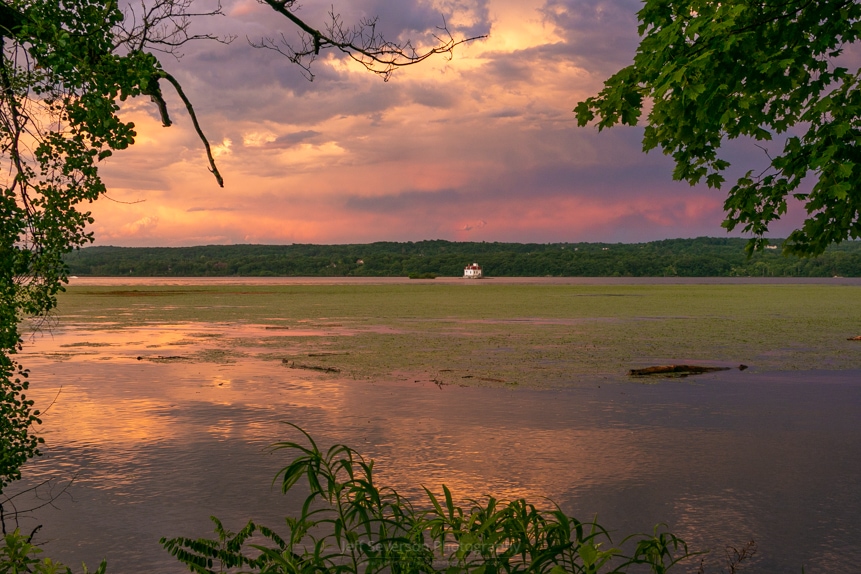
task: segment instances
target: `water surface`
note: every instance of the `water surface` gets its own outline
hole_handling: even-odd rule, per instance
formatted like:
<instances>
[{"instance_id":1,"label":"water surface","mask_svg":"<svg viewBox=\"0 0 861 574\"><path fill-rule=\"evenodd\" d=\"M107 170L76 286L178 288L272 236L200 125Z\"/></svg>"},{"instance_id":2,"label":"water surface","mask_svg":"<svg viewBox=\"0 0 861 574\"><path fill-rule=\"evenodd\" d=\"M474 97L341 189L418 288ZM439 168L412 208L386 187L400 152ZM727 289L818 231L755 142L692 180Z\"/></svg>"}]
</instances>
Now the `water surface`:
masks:
<instances>
[{"instance_id":1,"label":"water surface","mask_svg":"<svg viewBox=\"0 0 861 574\"><path fill-rule=\"evenodd\" d=\"M378 480L411 497L420 497L422 484L438 492L445 482L460 500L490 494L502 498L524 497L539 504L547 496L583 521L594 517L622 536L665 522L696 549L713 549L712 562L723 555L723 547L756 540L759 550L749 571L791 572L855 572L861 560L861 416L861 370L729 371L652 383L578 375L576 387L550 390L440 386L403 374L376 382L295 369L250 353L203 358L194 354L229 327L237 341L263 340L274 332L261 324L230 325L163 323L94 330L84 323L67 322L28 344L24 359L36 382L32 394L40 406L52 404L44 416L45 455L28 465L20 489L51 479L32 496L15 500L21 508L60 494L54 503L21 520L22 528L44 525L37 535L48 555L72 565L85 561L92 566L106 556L112 572L184 572L157 544L160 537L208 535L213 513L236 531L250 518L277 528L297 508L301 494L283 496L270 484L286 459L265 449L274 441L299 438L282 420L301 425L323 444L347 443L377 461ZM315 338L321 326L310 324L305 332L290 328L291 336ZM330 321L324 333L342 329L346 329Z\"/></svg>"}]
</instances>

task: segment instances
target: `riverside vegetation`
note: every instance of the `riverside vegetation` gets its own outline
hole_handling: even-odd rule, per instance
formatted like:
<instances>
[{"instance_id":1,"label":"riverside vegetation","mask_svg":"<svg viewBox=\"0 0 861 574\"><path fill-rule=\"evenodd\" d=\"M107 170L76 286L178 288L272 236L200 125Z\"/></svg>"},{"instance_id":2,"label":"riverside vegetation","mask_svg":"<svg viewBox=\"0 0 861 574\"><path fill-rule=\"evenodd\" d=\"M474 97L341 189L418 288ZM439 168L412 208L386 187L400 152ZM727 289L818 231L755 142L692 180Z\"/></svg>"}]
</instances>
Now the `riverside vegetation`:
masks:
<instances>
[{"instance_id":1,"label":"riverside vegetation","mask_svg":"<svg viewBox=\"0 0 861 574\"><path fill-rule=\"evenodd\" d=\"M249 521L239 532L231 532L214 516L216 538L161 538L162 546L195 574L234 572L271 574L369 574L381 572L451 574L532 573L563 574L622 573L639 566L655 574L664 574L677 564L699 555L689 550L685 542L658 524L651 535L631 535L614 545L609 532L596 522L580 522L549 502L545 511L523 499L506 502L490 497L467 501L465 506L457 505L450 490L444 484L442 498L425 489L427 500L417 506L393 489L378 486L374 479L374 464L349 446L336 444L323 451L306 431L291 425L305 437L303 442L284 441L271 446L273 450L287 450L294 458L276 475L284 494L304 479L308 494L298 515L285 517L285 530L281 531ZM4 536L0 552L0 574L71 574L71 569L48 558L40 558L41 550L17 530ZM105 574L107 566L104 560L94 574Z\"/></svg>"},{"instance_id":2,"label":"riverside vegetation","mask_svg":"<svg viewBox=\"0 0 861 574\"><path fill-rule=\"evenodd\" d=\"M559 574L572 573L625 572L636 564L656 574L665 573L674 565L693 556L683 541L659 525L653 535L633 535L615 547L607 530L595 522L585 523L564 514L557 506L545 511L522 499L503 503L490 496L483 500L468 500L465 507L455 504L452 493L444 485L441 499L425 487L426 502L416 505L390 488L378 486L373 477L374 465L348 446L337 444L321 450L309 434L292 424L305 438L302 442L285 441L271 448L291 452L295 457L277 475L284 494L304 479L308 493L298 517L286 517L286 532L249 522L237 533L230 532L214 517L216 539L162 538L161 544L193 573L212 574L232 569L269 574L378 573L443 573L447 574L538 573Z\"/></svg>"},{"instance_id":3,"label":"riverside vegetation","mask_svg":"<svg viewBox=\"0 0 861 574\"><path fill-rule=\"evenodd\" d=\"M670 239L638 244L571 243L536 244L432 241L336 245L238 245L161 248L88 247L64 256L72 275L87 276L341 276L374 277L393 276L427 278L434 276L463 276L463 266L477 260L487 276L614 276L655 277L668 276L701 277L709 276L802 277L861 276L861 242L850 241L831 247L818 257L802 259L782 256L777 249L758 252L749 257L745 252L746 240L730 238Z\"/></svg>"}]
</instances>

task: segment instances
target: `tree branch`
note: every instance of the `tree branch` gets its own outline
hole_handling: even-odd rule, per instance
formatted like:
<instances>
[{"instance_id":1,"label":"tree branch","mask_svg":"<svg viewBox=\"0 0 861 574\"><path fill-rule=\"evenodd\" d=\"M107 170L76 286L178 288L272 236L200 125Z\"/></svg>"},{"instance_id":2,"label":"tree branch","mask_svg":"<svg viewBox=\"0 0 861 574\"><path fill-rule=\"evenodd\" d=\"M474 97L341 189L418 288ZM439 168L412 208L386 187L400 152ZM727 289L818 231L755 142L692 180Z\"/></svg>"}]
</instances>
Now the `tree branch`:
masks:
<instances>
[{"instance_id":1,"label":"tree branch","mask_svg":"<svg viewBox=\"0 0 861 574\"><path fill-rule=\"evenodd\" d=\"M172 124L168 111L167 105L163 97L159 84L159 80L158 76L153 76L148 84L147 89L144 93L149 95L158 108L163 127L170 127Z\"/></svg>"},{"instance_id":2,"label":"tree branch","mask_svg":"<svg viewBox=\"0 0 861 574\"><path fill-rule=\"evenodd\" d=\"M12 8L8 6L6 2L0 1L0 35L12 37L15 37L19 30L25 19L24 15Z\"/></svg>"},{"instance_id":3,"label":"tree branch","mask_svg":"<svg viewBox=\"0 0 861 574\"><path fill-rule=\"evenodd\" d=\"M386 40L376 29L377 19L364 19L354 26L345 26L339 14L329 11L330 20L324 32L307 24L292 11L296 0L259 0L284 16L300 29L299 46L294 46L282 33L279 42L270 37L264 38L258 43L250 42L253 47L269 49L278 52L303 69L307 78L312 81L314 76L311 72L311 65L322 49L332 48L343 53L372 72L388 80L395 69L419 63L437 54L452 54L454 48L462 44L485 38L486 35L457 39L453 37L444 18L442 23L432 35L437 45L420 51L409 41L402 44Z\"/></svg>"},{"instance_id":4,"label":"tree branch","mask_svg":"<svg viewBox=\"0 0 861 574\"><path fill-rule=\"evenodd\" d=\"M211 34L191 34L189 29L194 18L224 15L220 0L213 9L201 12L192 11L193 0L155 0L148 7L142 2L138 10L131 2L124 10L124 18L118 29L116 45L126 47L132 51L142 51L146 49L169 54L178 59L182 57L179 48L189 42L197 40L213 40L228 45L236 36L221 37Z\"/></svg>"},{"instance_id":5,"label":"tree branch","mask_svg":"<svg viewBox=\"0 0 861 574\"><path fill-rule=\"evenodd\" d=\"M203 143L210 166L210 170L216 179L220 187L224 187L224 181L218 170L212 154L210 145L197 120L196 114L190 101L187 97L178 81L171 75L165 71L161 71L161 75L172 84L185 105L190 116L195 129L199 137Z\"/></svg>"}]
</instances>

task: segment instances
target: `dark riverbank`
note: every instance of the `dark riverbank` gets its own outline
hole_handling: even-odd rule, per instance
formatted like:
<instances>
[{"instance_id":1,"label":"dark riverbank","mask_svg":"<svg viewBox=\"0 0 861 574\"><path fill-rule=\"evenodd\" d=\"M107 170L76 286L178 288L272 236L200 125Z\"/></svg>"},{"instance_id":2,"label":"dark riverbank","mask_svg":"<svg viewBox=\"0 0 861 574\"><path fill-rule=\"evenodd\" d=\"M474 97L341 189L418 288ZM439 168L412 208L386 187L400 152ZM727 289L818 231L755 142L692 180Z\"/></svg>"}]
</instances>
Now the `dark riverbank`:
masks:
<instances>
[{"instance_id":1,"label":"dark riverbank","mask_svg":"<svg viewBox=\"0 0 861 574\"><path fill-rule=\"evenodd\" d=\"M636 244L570 243L540 244L450 242L441 240L399 243L392 242L340 245L220 245L168 248L89 247L66 256L71 275L85 276L162 277L294 276L353 277L462 276L465 264L478 261L487 277L675 277L861 277L861 242L849 242L833 247L817 258L800 259L781 255L780 249L768 249L749 258L745 252L746 239L737 238L699 238L667 240Z\"/></svg>"}]
</instances>

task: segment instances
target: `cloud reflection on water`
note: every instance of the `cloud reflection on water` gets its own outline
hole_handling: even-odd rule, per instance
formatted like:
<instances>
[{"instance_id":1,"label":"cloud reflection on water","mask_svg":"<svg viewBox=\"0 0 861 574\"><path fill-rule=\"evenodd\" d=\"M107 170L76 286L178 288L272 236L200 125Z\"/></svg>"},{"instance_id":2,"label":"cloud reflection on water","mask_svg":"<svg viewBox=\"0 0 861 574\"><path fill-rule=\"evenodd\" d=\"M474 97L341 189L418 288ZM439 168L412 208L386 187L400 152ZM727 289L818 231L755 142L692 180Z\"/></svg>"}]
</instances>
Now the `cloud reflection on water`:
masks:
<instances>
[{"instance_id":1,"label":"cloud reflection on water","mask_svg":"<svg viewBox=\"0 0 861 574\"><path fill-rule=\"evenodd\" d=\"M219 330L198 325L163 325L123 330L86 330L68 324L27 347L25 361L33 370L33 397L42 408L57 398L44 417L45 457L27 466L28 480L79 475L70 493L82 504L66 505L43 521L52 539L51 554L70 563L98 561L105 552L119 572L179 571L152 542L162 535L200 535L206 532L206 515L216 513L235 527L252 517L277 526L282 516L295 510L295 501L269 489L273 475L286 461L285 454L264 455L266 445L297 436L280 422L288 420L308 429L322 446L344 441L375 461L378 480L416 498L424 484L437 493L445 482L460 500L491 494L503 498L524 497L539 504L548 496L584 520L599 512L601 522L624 532L647 529L664 519L696 548L758 540L763 569L778 571L821 560L836 573L861 559L850 533L857 527L861 476L857 463L834 453L858 452L861 442L853 425L861 400L857 384L790 384L792 374L773 382L753 375L723 374L657 385L617 384L562 392L445 387L424 384L356 381L283 367L280 362L244 356L225 361L204 361L196 354ZM139 354L166 355L175 353L199 358L177 361L137 361ZM230 334L250 339L271 335L271 331L250 325ZM805 535L807 549L795 545Z\"/></svg>"},{"instance_id":2,"label":"cloud reflection on water","mask_svg":"<svg viewBox=\"0 0 861 574\"><path fill-rule=\"evenodd\" d=\"M658 462L639 444L649 440L650 430L633 435L628 428L570 428L571 421L559 428L535 428L537 412L517 408L518 394L504 391L482 412L462 412L446 417L437 388L420 385L378 386L286 369L277 362L246 359L227 364L194 360L157 362L135 360L139 353L149 357L166 355L165 349L191 357L213 332L200 325L163 325L151 328L97 331L65 328L32 347L28 359L40 381L34 396L43 405L59 390L44 383L50 379L64 386L44 420L43 433L51 444L101 450L100 461L116 457L119 466L144 444L157 445L206 437L265 445L285 437L281 420L301 421L314 434L324 432L325 440L346 442L377 460L380 478L409 495L421 495L421 484L437 489L443 482L464 499L491 493L502 498L558 496L576 485L584 486L634 479L640 470ZM244 326L242 336L269 334L260 328ZM70 353L72 359L60 363L50 354L59 351ZM101 474L94 481L117 478Z\"/></svg>"}]
</instances>

